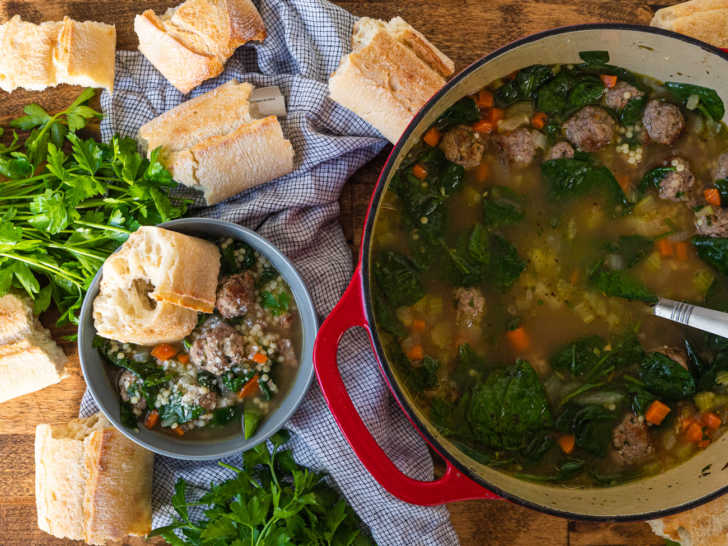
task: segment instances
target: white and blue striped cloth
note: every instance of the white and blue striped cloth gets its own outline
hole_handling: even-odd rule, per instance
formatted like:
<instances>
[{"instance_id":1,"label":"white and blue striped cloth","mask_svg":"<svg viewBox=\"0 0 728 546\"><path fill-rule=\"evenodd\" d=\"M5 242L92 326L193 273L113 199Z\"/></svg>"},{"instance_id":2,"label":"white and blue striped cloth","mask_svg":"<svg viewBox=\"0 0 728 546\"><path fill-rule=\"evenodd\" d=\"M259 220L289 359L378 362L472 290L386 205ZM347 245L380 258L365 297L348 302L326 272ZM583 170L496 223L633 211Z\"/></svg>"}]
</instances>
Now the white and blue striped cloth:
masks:
<instances>
[{"instance_id":1,"label":"white and blue striped cloth","mask_svg":"<svg viewBox=\"0 0 728 546\"><path fill-rule=\"evenodd\" d=\"M311 292L319 317L323 319L337 303L353 272L352 257L339 223L339 195L347 179L388 144L377 131L347 110L327 98L327 78L337 67L341 56L349 51L354 16L324 0L262 0L258 5L269 35L262 44L248 44L234 53L223 74L195 89L188 97L182 96L139 52L117 51L114 96L104 92L101 102L105 117L100 128L106 141L115 133L133 137L141 125L192 96L206 92L233 78L259 86L278 85L285 96L289 116L280 120L285 134L295 149L295 172L207 209L199 198L190 214L224 219L251 227L278 246L295 264ZM445 507L420 507L401 502L382 489L360 463L336 425L315 381L300 408L286 426L293 433L290 444L299 463L327 473L369 528L376 543L384 545L452 545L458 543ZM406 475L423 480L433 479L433 463L424 441L416 434L389 393L363 331L346 333L339 350L340 369L355 405L380 445ZM169 523L172 512L170 501L178 476L202 487L230 477L231 473L212 462L182 461L156 456L153 501L155 527ZM82 402L81 415L88 415L97 409L88 392ZM240 464L240 456L226 458L229 464Z\"/></svg>"}]
</instances>

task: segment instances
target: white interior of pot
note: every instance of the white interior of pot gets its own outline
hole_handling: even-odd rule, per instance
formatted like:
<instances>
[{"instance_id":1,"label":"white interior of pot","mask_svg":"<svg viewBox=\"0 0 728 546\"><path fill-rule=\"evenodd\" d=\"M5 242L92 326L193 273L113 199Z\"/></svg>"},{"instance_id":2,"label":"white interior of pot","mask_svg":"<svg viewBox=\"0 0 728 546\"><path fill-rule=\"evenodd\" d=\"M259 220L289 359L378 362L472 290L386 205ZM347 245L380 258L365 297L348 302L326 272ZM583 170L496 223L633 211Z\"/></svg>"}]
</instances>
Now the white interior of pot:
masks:
<instances>
[{"instance_id":1,"label":"white interior of pot","mask_svg":"<svg viewBox=\"0 0 728 546\"><path fill-rule=\"evenodd\" d=\"M448 107L461 97L474 93L495 79L532 64L580 63L578 52L588 50L609 50L611 63L662 81L669 80L688 82L716 89L728 105L728 62L719 56L696 45L678 38L632 29L588 29L550 35L509 49L485 63L449 90L425 116L413 132L389 173L395 172L402 158L432 122ZM609 488L575 489L523 481L475 462L463 455L433 427L427 424L428 431L445 447L451 458L455 457L475 474L502 491L536 506L577 516L606 517L637 517L686 506L717 492L728 485L728 433L683 464L656 476ZM426 415L409 399L409 404L422 422L428 423Z\"/></svg>"}]
</instances>

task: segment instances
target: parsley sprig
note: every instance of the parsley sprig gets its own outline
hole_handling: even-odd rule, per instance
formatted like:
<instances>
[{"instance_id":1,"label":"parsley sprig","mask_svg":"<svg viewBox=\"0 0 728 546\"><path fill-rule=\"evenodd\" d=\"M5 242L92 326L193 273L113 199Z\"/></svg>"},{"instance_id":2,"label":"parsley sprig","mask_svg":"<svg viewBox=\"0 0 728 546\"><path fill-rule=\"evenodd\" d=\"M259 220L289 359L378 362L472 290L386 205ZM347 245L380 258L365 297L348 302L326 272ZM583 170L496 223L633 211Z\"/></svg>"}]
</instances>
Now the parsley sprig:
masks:
<instances>
[{"instance_id":1,"label":"parsley sprig","mask_svg":"<svg viewBox=\"0 0 728 546\"><path fill-rule=\"evenodd\" d=\"M89 121L103 115L86 104L94 95L93 89L86 89L68 108L52 116L36 103L24 107L25 115L12 121L9 126L29 133L22 142L14 130L10 144L0 144L0 175L6 179L0 182L0 297L13 288L26 292L34 302L34 312L41 313L54 301L61 314L58 323L77 323L82 298L93 277L108 255L141 225L155 224L184 215L187 202L172 203L167 192L176 184L158 159L158 149L147 159L140 154L133 139L114 136L108 144L90 138L84 139L77 134Z\"/></svg>"},{"instance_id":2,"label":"parsley sprig","mask_svg":"<svg viewBox=\"0 0 728 546\"><path fill-rule=\"evenodd\" d=\"M220 465L236 472L235 477L211 487L197 502L188 501L188 485L182 478L176 482L172 504L179 517L173 524L153 530L149 536L161 536L171 545L251 546L304 544L313 546L366 545L373 543L361 530L359 519L343 498L323 481L324 476L297 465L290 451L280 449L289 438L288 432L282 429L271 438L273 448L270 452L265 442L243 454L243 469L221 463ZM194 521L189 508L206 506L205 519Z\"/></svg>"}]
</instances>

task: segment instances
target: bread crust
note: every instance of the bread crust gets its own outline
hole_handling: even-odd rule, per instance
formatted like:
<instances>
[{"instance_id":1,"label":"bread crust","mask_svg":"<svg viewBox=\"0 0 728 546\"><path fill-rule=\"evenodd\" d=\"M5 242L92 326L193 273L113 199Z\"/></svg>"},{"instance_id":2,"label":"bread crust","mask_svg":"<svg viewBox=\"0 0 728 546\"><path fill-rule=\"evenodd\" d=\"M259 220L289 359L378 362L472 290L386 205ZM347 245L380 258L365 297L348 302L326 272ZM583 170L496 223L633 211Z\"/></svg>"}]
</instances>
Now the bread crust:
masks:
<instances>
[{"instance_id":1,"label":"bread crust","mask_svg":"<svg viewBox=\"0 0 728 546\"><path fill-rule=\"evenodd\" d=\"M250 188L264 183L289 173L293 170L294 151L290 142L285 139L280 124L274 115L242 125L227 135L209 137L187 150L171 153L168 157L167 166L175 180L192 187L203 190L207 203L211 205L222 201Z\"/></svg>"},{"instance_id":2,"label":"bread crust","mask_svg":"<svg viewBox=\"0 0 728 546\"><path fill-rule=\"evenodd\" d=\"M728 546L728 499L724 496L693 509L647 522L655 534L664 538L678 542L683 546Z\"/></svg>"},{"instance_id":3,"label":"bread crust","mask_svg":"<svg viewBox=\"0 0 728 546\"><path fill-rule=\"evenodd\" d=\"M652 25L670 30L675 30L672 25L672 22L679 18L688 17L696 14L719 9L728 9L728 0L691 0L660 9L656 11L650 24Z\"/></svg>"},{"instance_id":4,"label":"bread crust","mask_svg":"<svg viewBox=\"0 0 728 546\"><path fill-rule=\"evenodd\" d=\"M693 37L723 48L728 47L728 8L721 9L713 9L709 11L696 12L689 15L672 19L665 24L655 24L653 19L652 26L656 26Z\"/></svg>"},{"instance_id":5,"label":"bread crust","mask_svg":"<svg viewBox=\"0 0 728 546\"><path fill-rule=\"evenodd\" d=\"M357 114L380 131L391 142L396 142L414 115L434 93L438 91L445 83L444 75L452 74L453 63L422 35L400 18L396 18L388 23L370 18L362 18L355 24L352 40L354 50L342 59L340 65L329 80L329 92L332 99Z\"/></svg>"}]
</instances>

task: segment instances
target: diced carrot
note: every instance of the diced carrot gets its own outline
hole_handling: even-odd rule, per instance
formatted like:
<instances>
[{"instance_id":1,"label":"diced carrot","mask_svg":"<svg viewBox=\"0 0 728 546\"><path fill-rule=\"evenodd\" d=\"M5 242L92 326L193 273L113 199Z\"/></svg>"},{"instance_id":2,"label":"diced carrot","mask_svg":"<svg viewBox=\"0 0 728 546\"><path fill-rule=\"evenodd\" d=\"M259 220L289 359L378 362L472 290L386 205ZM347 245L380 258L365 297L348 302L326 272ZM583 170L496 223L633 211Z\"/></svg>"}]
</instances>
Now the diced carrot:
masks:
<instances>
[{"instance_id":1,"label":"diced carrot","mask_svg":"<svg viewBox=\"0 0 728 546\"><path fill-rule=\"evenodd\" d=\"M421 319L415 319L412 323L412 330L416 331L417 332L424 332L426 328L426 321Z\"/></svg>"},{"instance_id":2,"label":"diced carrot","mask_svg":"<svg viewBox=\"0 0 728 546\"><path fill-rule=\"evenodd\" d=\"M178 363L179 362L183 364L187 364L189 362L190 358L190 357L188 353L182 353L177 356Z\"/></svg>"},{"instance_id":3,"label":"diced carrot","mask_svg":"<svg viewBox=\"0 0 728 546\"><path fill-rule=\"evenodd\" d=\"M701 420L704 425L711 430L717 430L721 426L722 422L719 416L712 412L708 412L701 415Z\"/></svg>"},{"instance_id":4,"label":"diced carrot","mask_svg":"<svg viewBox=\"0 0 728 546\"><path fill-rule=\"evenodd\" d=\"M150 354L158 360L168 360L175 356L179 352L175 347L171 345L166 343L162 343L154 347Z\"/></svg>"},{"instance_id":5,"label":"diced carrot","mask_svg":"<svg viewBox=\"0 0 728 546\"><path fill-rule=\"evenodd\" d=\"M422 360L424 357L424 351L422 345L415 345L407 351L407 357L411 360Z\"/></svg>"},{"instance_id":6,"label":"diced carrot","mask_svg":"<svg viewBox=\"0 0 728 546\"><path fill-rule=\"evenodd\" d=\"M607 88L611 88L615 87L616 84L618 79L616 75L601 74L600 78L603 83Z\"/></svg>"},{"instance_id":7,"label":"diced carrot","mask_svg":"<svg viewBox=\"0 0 728 546\"><path fill-rule=\"evenodd\" d=\"M704 439L698 442L698 447L702 449L706 448L709 444L710 446L711 440L709 439Z\"/></svg>"},{"instance_id":8,"label":"diced carrot","mask_svg":"<svg viewBox=\"0 0 728 546\"><path fill-rule=\"evenodd\" d=\"M481 183L487 180L489 173L489 167L487 163L483 162L478 165L475 171L476 182Z\"/></svg>"},{"instance_id":9,"label":"diced carrot","mask_svg":"<svg viewBox=\"0 0 728 546\"><path fill-rule=\"evenodd\" d=\"M482 89L476 97L476 103L479 108L491 108L494 104L494 98L492 93L486 89Z\"/></svg>"},{"instance_id":10,"label":"diced carrot","mask_svg":"<svg viewBox=\"0 0 728 546\"><path fill-rule=\"evenodd\" d=\"M153 410L148 412L145 418L144 422L144 426L149 429L152 429L158 422L160 416L158 410Z\"/></svg>"},{"instance_id":11,"label":"diced carrot","mask_svg":"<svg viewBox=\"0 0 728 546\"><path fill-rule=\"evenodd\" d=\"M244 385L238 393L238 398L242 399L253 393L257 389L259 385L259 378L257 374L256 374Z\"/></svg>"},{"instance_id":12,"label":"diced carrot","mask_svg":"<svg viewBox=\"0 0 728 546\"><path fill-rule=\"evenodd\" d=\"M558 437L557 441L562 451L566 454L570 454L574 450L575 444L575 436L572 434L565 434Z\"/></svg>"},{"instance_id":13,"label":"diced carrot","mask_svg":"<svg viewBox=\"0 0 728 546\"><path fill-rule=\"evenodd\" d=\"M574 285L579 281L580 275L580 271L577 269L575 269L570 276L570 282L573 286Z\"/></svg>"},{"instance_id":14,"label":"diced carrot","mask_svg":"<svg viewBox=\"0 0 728 546\"><path fill-rule=\"evenodd\" d=\"M680 430L681 432L685 432L692 424L697 423L696 419L692 417L686 417L681 420L680 425Z\"/></svg>"},{"instance_id":15,"label":"diced carrot","mask_svg":"<svg viewBox=\"0 0 728 546\"><path fill-rule=\"evenodd\" d=\"M493 123L486 119L483 119L473 124L473 128L476 132L488 134L492 133L494 127Z\"/></svg>"},{"instance_id":16,"label":"diced carrot","mask_svg":"<svg viewBox=\"0 0 728 546\"><path fill-rule=\"evenodd\" d=\"M675 255L678 260L683 261L687 261L689 258L689 245L686 241L682 241L674 244Z\"/></svg>"},{"instance_id":17,"label":"diced carrot","mask_svg":"<svg viewBox=\"0 0 728 546\"><path fill-rule=\"evenodd\" d=\"M435 127L431 127L423 136L423 141L427 144L432 147L436 147L439 143L441 138L441 134L439 130Z\"/></svg>"},{"instance_id":18,"label":"diced carrot","mask_svg":"<svg viewBox=\"0 0 728 546\"><path fill-rule=\"evenodd\" d=\"M265 364L263 363L267 362L268 358L266 354L261 352L257 352L253 357L253 359L256 363L261 364Z\"/></svg>"},{"instance_id":19,"label":"diced carrot","mask_svg":"<svg viewBox=\"0 0 728 546\"><path fill-rule=\"evenodd\" d=\"M616 179L618 183L624 192L628 191L631 185L630 177L626 174L623 174L618 176L617 175Z\"/></svg>"},{"instance_id":20,"label":"diced carrot","mask_svg":"<svg viewBox=\"0 0 728 546\"><path fill-rule=\"evenodd\" d=\"M511 330L506 333L506 337L511 346L516 352L521 353L525 351L529 348L530 344L530 339L524 327L518 327L518 328Z\"/></svg>"},{"instance_id":21,"label":"diced carrot","mask_svg":"<svg viewBox=\"0 0 728 546\"><path fill-rule=\"evenodd\" d=\"M673 255L674 251L672 244L669 240L665 238L657 239L656 246L659 253L662 257L668 257Z\"/></svg>"},{"instance_id":22,"label":"diced carrot","mask_svg":"<svg viewBox=\"0 0 728 546\"><path fill-rule=\"evenodd\" d=\"M412 169L414 176L421 180L423 180L427 177L427 173L428 174L426 170L423 166L419 164L415 164Z\"/></svg>"},{"instance_id":23,"label":"diced carrot","mask_svg":"<svg viewBox=\"0 0 728 546\"><path fill-rule=\"evenodd\" d=\"M671 410L670 407L658 400L654 400L650 405L645 413L645 420L649 423L656 425L660 425Z\"/></svg>"},{"instance_id":24,"label":"diced carrot","mask_svg":"<svg viewBox=\"0 0 728 546\"><path fill-rule=\"evenodd\" d=\"M538 129L542 129L546 124L547 116L544 112L535 112L531 119L531 124L534 128Z\"/></svg>"},{"instance_id":25,"label":"diced carrot","mask_svg":"<svg viewBox=\"0 0 728 546\"><path fill-rule=\"evenodd\" d=\"M488 120L492 123L495 128L498 122L504 118L504 110L499 108L494 107L489 110L488 116Z\"/></svg>"},{"instance_id":26,"label":"diced carrot","mask_svg":"<svg viewBox=\"0 0 728 546\"><path fill-rule=\"evenodd\" d=\"M713 206L720 207L721 205L721 200L719 191L715 188L704 189L704 196L707 203Z\"/></svg>"},{"instance_id":27,"label":"diced carrot","mask_svg":"<svg viewBox=\"0 0 728 546\"><path fill-rule=\"evenodd\" d=\"M686 440L692 443L697 443L703 439L703 429L699 423L693 421L688 427L685 432L685 436Z\"/></svg>"},{"instance_id":28,"label":"diced carrot","mask_svg":"<svg viewBox=\"0 0 728 546\"><path fill-rule=\"evenodd\" d=\"M178 436L184 436L185 432L182 428L181 426L178 426L172 429Z\"/></svg>"}]
</instances>

